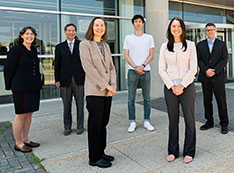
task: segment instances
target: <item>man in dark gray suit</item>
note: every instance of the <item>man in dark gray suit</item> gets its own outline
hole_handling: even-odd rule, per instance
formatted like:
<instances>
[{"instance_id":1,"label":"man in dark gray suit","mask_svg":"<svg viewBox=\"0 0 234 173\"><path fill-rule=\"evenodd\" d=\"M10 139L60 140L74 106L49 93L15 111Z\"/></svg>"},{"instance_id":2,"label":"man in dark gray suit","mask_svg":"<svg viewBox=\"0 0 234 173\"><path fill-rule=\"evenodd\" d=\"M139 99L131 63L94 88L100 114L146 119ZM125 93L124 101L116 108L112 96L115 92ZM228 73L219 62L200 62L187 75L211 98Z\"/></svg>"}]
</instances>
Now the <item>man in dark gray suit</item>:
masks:
<instances>
[{"instance_id":1,"label":"man in dark gray suit","mask_svg":"<svg viewBox=\"0 0 234 173\"><path fill-rule=\"evenodd\" d=\"M67 38L65 41L57 45L55 51L55 77L56 87L60 89L64 107L64 135L68 135L71 134L72 118L71 111L72 99L73 94L76 102L77 112L77 128L76 133L81 135L84 131L83 127L84 115L84 109L83 111L84 103L84 85L85 73L82 67L80 59L79 49L79 45L80 41L75 39L77 32L77 27L73 24L67 24L64 29L64 32Z\"/></svg>"},{"instance_id":2,"label":"man in dark gray suit","mask_svg":"<svg viewBox=\"0 0 234 173\"><path fill-rule=\"evenodd\" d=\"M205 112L206 123L199 128L202 130L206 130L214 127L213 111L212 98L214 93L217 102L220 121L221 129L221 133L224 134L228 133L228 125L229 121L228 119L225 88L226 75L225 71L226 65L228 61L228 54L227 50L226 43L216 38L215 39L216 33L216 26L212 23L208 23L206 26L207 39L204 40L198 43L197 48L198 64L200 68L200 71L198 79L202 84L203 95Z\"/></svg>"}]
</instances>

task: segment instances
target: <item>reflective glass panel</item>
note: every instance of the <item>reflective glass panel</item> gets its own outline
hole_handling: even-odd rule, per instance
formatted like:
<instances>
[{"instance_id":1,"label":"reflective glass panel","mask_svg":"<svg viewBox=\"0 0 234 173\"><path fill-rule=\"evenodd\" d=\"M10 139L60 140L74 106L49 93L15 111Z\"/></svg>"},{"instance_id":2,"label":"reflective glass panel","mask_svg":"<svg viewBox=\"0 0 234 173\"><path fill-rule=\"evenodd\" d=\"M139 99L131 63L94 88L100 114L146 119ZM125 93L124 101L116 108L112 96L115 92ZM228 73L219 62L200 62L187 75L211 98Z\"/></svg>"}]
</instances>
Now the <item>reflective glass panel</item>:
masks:
<instances>
[{"instance_id":1,"label":"reflective glass panel","mask_svg":"<svg viewBox=\"0 0 234 173\"><path fill-rule=\"evenodd\" d=\"M186 22L203 23L213 22L214 23L226 23L226 19L225 10L214 8L199 6L196 5L184 4L184 21Z\"/></svg>"},{"instance_id":2,"label":"reflective glass panel","mask_svg":"<svg viewBox=\"0 0 234 173\"><path fill-rule=\"evenodd\" d=\"M61 10L64 11L74 12L81 13L99 14L108 15L117 15L116 6L116 0L61 0Z\"/></svg>"},{"instance_id":3,"label":"reflective glass panel","mask_svg":"<svg viewBox=\"0 0 234 173\"><path fill-rule=\"evenodd\" d=\"M24 8L35 9L52 10L58 10L58 1L60 0L0 0L0 6L15 7Z\"/></svg>"},{"instance_id":4,"label":"reflective glass panel","mask_svg":"<svg viewBox=\"0 0 234 173\"><path fill-rule=\"evenodd\" d=\"M227 12L227 23L232 24L234 24L234 11L232 10L227 10L226 14Z\"/></svg>"},{"instance_id":5,"label":"reflective glass panel","mask_svg":"<svg viewBox=\"0 0 234 173\"><path fill-rule=\"evenodd\" d=\"M173 19L171 18L177 17L182 18L182 3L169 2L169 20Z\"/></svg>"},{"instance_id":6,"label":"reflective glass panel","mask_svg":"<svg viewBox=\"0 0 234 173\"><path fill-rule=\"evenodd\" d=\"M68 23L72 23L76 25L77 27L77 33L78 39L83 40L85 40L85 35L87 31L89 25L93 17L75 16L66 15L62 15L62 30L64 30L64 28ZM113 19L105 18L104 20L106 21L107 25L107 30L108 38L107 43L109 44L111 51L112 54L115 54L119 52L119 48L118 27L118 19ZM113 56L113 61L117 71L117 77L118 79L119 67L119 58L121 58L117 56ZM62 41L66 40L66 37L63 31L62 36ZM119 84L117 80L117 90L119 90Z\"/></svg>"},{"instance_id":7,"label":"reflective glass panel","mask_svg":"<svg viewBox=\"0 0 234 173\"><path fill-rule=\"evenodd\" d=\"M132 17L136 14L141 14L139 15L145 16L145 0L119 0L119 15L122 16L128 17Z\"/></svg>"},{"instance_id":8,"label":"reflective glass panel","mask_svg":"<svg viewBox=\"0 0 234 173\"><path fill-rule=\"evenodd\" d=\"M0 10L0 55L0 97L12 94L8 91L5 91L4 87L3 74L3 69L6 55L12 46L16 44L15 40L18 36L21 29L26 26L31 26L35 28L37 33L36 47L40 58L40 69L44 85L41 94L41 99L49 98L58 97L60 92L55 88L54 84L53 61L53 57L55 46L59 41L58 15L48 14L32 13L24 12L17 12Z\"/></svg>"},{"instance_id":9,"label":"reflective glass panel","mask_svg":"<svg viewBox=\"0 0 234 173\"><path fill-rule=\"evenodd\" d=\"M127 35L135 33L134 32L134 28L131 22L131 20L120 20L119 23L120 31L119 29L120 34L120 38L119 36L120 42L120 53L123 54L123 48L124 40ZM121 90L126 90L127 88L127 77L128 69L128 65L125 59L124 60L124 56L121 56L120 59L120 67L121 65L120 74L121 75L120 78Z\"/></svg>"}]
</instances>

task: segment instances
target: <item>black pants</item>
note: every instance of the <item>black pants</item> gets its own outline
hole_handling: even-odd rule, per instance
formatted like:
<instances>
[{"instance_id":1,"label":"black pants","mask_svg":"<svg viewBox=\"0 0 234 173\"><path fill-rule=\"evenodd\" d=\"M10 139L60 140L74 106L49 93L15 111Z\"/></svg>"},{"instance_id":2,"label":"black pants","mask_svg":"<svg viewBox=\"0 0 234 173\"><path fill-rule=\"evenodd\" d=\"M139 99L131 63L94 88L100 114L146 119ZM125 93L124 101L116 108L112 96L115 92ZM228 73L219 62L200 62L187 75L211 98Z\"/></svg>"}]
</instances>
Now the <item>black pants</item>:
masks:
<instances>
[{"instance_id":1,"label":"black pants","mask_svg":"<svg viewBox=\"0 0 234 173\"><path fill-rule=\"evenodd\" d=\"M88 122L88 139L89 155L89 159L91 162L95 162L100 159L103 154L106 147L106 140L107 134L106 127L109 121L111 107L112 97L96 96L87 96L86 98L87 104L87 108L89 113Z\"/></svg>"},{"instance_id":2,"label":"black pants","mask_svg":"<svg viewBox=\"0 0 234 173\"><path fill-rule=\"evenodd\" d=\"M196 143L196 135L195 124L194 113L195 91L195 86L192 82L186 89L185 87L183 94L177 96L173 93L171 89L169 90L168 90L165 85L164 89L165 99L168 111L169 121L169 135L168 150L168 154L172 154L177 158L179 155L179 105L181 102L182 110L184 115L185 125L185 139L184 143L183 156L189 156L194 157L195 153Z\"/></svg>"},{"instance_id":3,"label":"black pants","mask_svg":"<svg viewBox=\"0 0 234 173\"><path fill-rule=\"evenodd\" d=\"M223 126L227 127L229 122L228 117L227 110L226 97L225 88L225 84L224 82L221 82L217 83L202 83L204 107L205 111L205 117L208 123L213 124L214 124L213 113L213 103L212 105L213 97L213 93L214 93L216 100L218 108L219 115L220 121L220 125Z\"/></svg>"}]
</instances>

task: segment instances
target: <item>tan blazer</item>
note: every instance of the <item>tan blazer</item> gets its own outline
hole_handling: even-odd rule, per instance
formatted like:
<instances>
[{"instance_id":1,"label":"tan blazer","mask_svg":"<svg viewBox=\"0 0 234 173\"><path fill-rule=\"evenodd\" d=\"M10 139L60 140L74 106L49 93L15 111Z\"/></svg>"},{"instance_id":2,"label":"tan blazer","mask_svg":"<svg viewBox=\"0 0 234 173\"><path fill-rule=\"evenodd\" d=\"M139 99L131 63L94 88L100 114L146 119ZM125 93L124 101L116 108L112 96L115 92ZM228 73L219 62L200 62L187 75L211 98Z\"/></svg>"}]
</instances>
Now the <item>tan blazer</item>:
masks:
<instances>
[{"instance_id":1,"label":"tan blazer","mask_svg":"<svg viewBox=\"0 0 234 173\"><path fill-rule=\"evenodd\" d=\"M105 96L107 93L107 89L106 89L109 85L115 88L116 88L116 73L115 68L113 63L109 46L104 41L105 60L96 42L95 41L91 41L85 40L80 43L80 47L79 48L82 65L86 74L85 81L85 95L88 96L92 95L95 96Z\"/></svg>"}]
</instances>

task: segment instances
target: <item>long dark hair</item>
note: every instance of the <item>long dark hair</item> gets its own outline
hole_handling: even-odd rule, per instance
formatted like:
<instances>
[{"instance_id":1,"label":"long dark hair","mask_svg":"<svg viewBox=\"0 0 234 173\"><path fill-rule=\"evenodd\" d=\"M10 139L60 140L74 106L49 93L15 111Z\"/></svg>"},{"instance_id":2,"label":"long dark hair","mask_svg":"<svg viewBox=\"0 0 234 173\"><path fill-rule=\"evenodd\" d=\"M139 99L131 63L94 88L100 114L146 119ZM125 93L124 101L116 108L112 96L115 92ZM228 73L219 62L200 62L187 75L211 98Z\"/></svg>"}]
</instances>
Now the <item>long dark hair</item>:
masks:
<instances>
[{"instance_id":1,"label":"long dark hair","mask_svg":"<svg viewBox=\"0 0 234 173\"><path fill-rule=\"evenodd\" d=\"M94 34L93 29L94 23L96 19L100 19L103 20L105 27L105 32L103 36L102 37L102 38L105 42L107 39L107 25L104 19L100 17L96 17L93 19L92 20L89 25L88 29L85 35L85 37L88 41L89 40L93 41Z\"/></svg>"},{"instance_id":2,"label":"long dark hair","mask_svg":"<svg viewBox=\"0 0 234 173\"><path fill-rule=\"evenodd\" d=\"M175 20L179 21L180 24L182 29L182 33L180 37L181 37L182 45L183 43L182 49L183 47L185 52L187 49L186 34L186 30L185 25L182 19L181 19L177 17L176 17L174 18L170 21L170 22L168 26L167 32L167 36L168 40L167 47L169 51L174 52L174 37L171 32L171 26L173 21Z\"/></svg>"},{"instance_id":3,"label":"long dark hair","mask_svg":"<svg viewBox=\"0 0 234 173\"><path fill-rule=\"evenodd\" d=\"M35 44L37 34L35 29L33 27L29 26L25 27L24 28L20 30L19 35L16 39L16 41L19 45L19 43L23 43L24 40L23 39L21 36L29 29L32 31L35 36L34 41L33 40L32 44Z\"/></svg>"}]
</instances>

